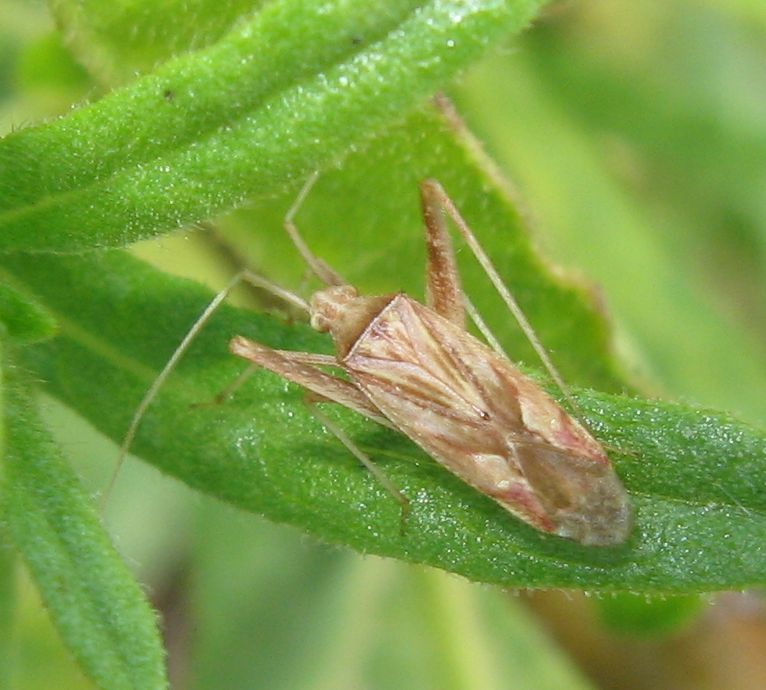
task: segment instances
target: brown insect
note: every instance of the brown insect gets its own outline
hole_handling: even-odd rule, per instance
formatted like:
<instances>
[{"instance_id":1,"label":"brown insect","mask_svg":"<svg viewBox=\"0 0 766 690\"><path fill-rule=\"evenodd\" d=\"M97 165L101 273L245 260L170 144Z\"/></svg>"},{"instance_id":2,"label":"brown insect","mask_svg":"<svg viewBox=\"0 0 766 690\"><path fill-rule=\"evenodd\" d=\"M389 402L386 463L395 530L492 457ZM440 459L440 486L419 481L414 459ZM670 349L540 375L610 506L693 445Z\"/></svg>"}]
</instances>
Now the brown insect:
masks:
<instances>
[{"instance_id":1,"label":"brown insect","mask_svg":"<svg viewBox=\"0 0 766 690\"><path fill-rule=\"evenodd\" d=\"M306 388L314 395L314 402L335 402L407 435L442 465L534 528L588 545L607 546L625 542L632 524L629 499L602 446L565 410L510 362L462 290L453 249L443 216L446 211L524 331L556 383L566 395L566 388L523 314L473 234L440 184L432 179L421 183L421 193L427 245L427 306L402 293L364 297L308 249L292 220L314 181L314 175L305 186L285 219L285 228L313 272L328 286L312 295L310 303L248 271L242 272L208 305L151 386L136 411L122 446L117 470L128 451L144 413L186 349L233 287L243 280L266 289L309 313L312 328L332 334L337 356L275 350L240 336L230 341L231 352ZM408 501L386 475L326 416L315 410L316 415L407 509ZM488 347L465 330L466 311L492 346ZM349 379L330 375L320 367L340 367ZM242 376L218 398L225 398L244 380Z\"/></svg>"},{"instance_id":2,"label":"brown insect","mask_svg":"<svg viewBox=\"0 0 766 690\"><path fill-rule=\"evenodd\" d=\"M589 545L615 545L627 539L631 524L631 508L625 491L601 445L575 419L507 359L464 330L466 308L475 313L462 292L454 254L441 210L446 210L532 339L534 334L462 217L437 181L427 180L421 186L428 255L427 307L403 293L364 297L307 249L292 220L297 203L286 220L286 228L311 268L328 286L313 295L308 306L312 328L332 335L337 351L336 357L276 350L238 336L230 342L231 352L306 388L323 401L337 402L371 419L403 432L446 468L535 528ZM401 494L353 443L321 414L322 421L376 474L401 501ZM317 367L330 365L344 370L349 380L330 375ZM532 342L560 383L544 351L534 338ZM479 330L488 331L479 319Z\"/></svg>"}]
</instances>

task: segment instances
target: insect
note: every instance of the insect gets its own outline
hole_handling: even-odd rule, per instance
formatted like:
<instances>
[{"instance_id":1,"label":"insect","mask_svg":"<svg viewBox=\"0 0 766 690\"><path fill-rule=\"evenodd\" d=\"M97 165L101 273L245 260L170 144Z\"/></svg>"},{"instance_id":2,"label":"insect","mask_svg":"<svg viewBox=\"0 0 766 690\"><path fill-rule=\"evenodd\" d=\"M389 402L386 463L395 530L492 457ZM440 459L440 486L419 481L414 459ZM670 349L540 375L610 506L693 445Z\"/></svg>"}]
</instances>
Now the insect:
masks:
<instances>
[{"instance_id":1,"label":"insect","mask_svg":"<svg viewBox=\"0 0 766 690\"><path fill-rule=\"evenodd\" d=\"M617 545L626 540L631 528L631 509L627 494L603 448L580 423L508 360L461 288L453 247L446 225L445 212L449 216L522 327L563 392L565 387L523 314L463 218L438 181L425 179L420 185L427 246L427 300L425 306L402 292L364 297L308 249L292 219L311 185L310 179L285 219L285 227L307 264L326 286L313 294L309 303L251 273L244 278L272 291L308 312L313 329L331 334L337 356L275 350L237 335L229 344L232 353L304 387L320 402L335 402L405 434L443 466L534 528L591 546ZM333 432L406 508L407 500L381 470L327 417L315 411L320 420ZM145 397L122 447L126 451L139 420L174 361L170 362ZM172 358L176 361L226 293L228 288L209 305ZM492 348L466 331L466 312L470 315ZM325 372L327 366L341 369L346 379Z\"/></svg>"}]
</instances>

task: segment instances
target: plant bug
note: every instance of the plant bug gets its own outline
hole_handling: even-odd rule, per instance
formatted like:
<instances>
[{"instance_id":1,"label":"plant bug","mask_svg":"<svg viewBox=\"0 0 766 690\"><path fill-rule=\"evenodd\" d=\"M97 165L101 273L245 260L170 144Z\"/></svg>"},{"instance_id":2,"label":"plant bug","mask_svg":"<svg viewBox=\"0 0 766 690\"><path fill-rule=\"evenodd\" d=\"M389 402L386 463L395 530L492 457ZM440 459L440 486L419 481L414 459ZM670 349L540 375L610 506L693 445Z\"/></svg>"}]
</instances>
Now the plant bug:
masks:
<instances>
[{"instance_id":1,"label":"plant bug","mask_svg":"<svg viewBox=\"0 0 766 690\"><path fill-rule=\"evenodd\" d=\"M239 336L232 338L230 352L306 388L317 402L335 402L405 434L448 470L536 529L590 546L618 545L626 540L631 528L631 509L627 494L603 448L576 419L510 362L462 290L452 243L445 223L446 212L519 323L556 383L568 398L564 384L516 302L448 195L435 179L420 183L427 248L427 298L425 306L402 292L365 297L310 251L293 220L316 175L306 184L285 218L285 228L301 255L325 287L314 293L309 302L246 271L239 275L209 304L139 405L123 445L124 457L146 408L195 335L235 284L242 279L267 289L309 313L312 328L332 335L337 356L276 350ZM320 412L315 414L407 509L407 499L379 468L335 425ZM465 331L467 312L492 347ZM347 379L327 373L325 367L342 369Z\"/></svg>"}]
</instances>

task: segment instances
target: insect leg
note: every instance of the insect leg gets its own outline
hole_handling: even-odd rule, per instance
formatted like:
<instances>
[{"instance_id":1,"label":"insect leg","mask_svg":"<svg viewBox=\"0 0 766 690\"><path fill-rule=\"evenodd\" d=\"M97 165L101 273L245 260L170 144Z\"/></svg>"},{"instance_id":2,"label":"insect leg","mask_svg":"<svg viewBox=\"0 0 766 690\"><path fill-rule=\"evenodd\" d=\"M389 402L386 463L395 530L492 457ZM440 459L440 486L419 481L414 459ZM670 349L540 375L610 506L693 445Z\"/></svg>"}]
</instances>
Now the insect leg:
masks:
<instances>
[{"instance_id":1,"label":"insect leg","mask_svg":"<svg viewBox=\"0 0 766 690\"><path fill-rule=\"evenodd\" d=\"M206 403L198 403L193 405L194 408L213 406L221 404L230 399L234 394L252 375L260 366L256 364L253 364L244 370L225 388L215 395L213 399ZM314 366L328 366L341 367L338 361L334 356L319 354L280 350L275 351L281 354L293 361Z\"/></svg>"},{"instance_id":2,"label":"insect leg","mask_svg":"<svg viewBox=\"0 0 766 690\"><path fill-rule=\"evenodd\" d=\"M327 285L343 285L347 284L338 273L322 260L315 256L303 239L294 221L295 217L318 178L318 172L314 172L308 179L285 216L283 224L286 231L299 253L315 275Z\"/></svg>"},{"instance_id":3,"label":"insect leg","mask_svg":"<svg viewBox=\"0 0 766 690\"><path fill-rule=\"evenodd\" d=\"M461 287L460 278L451 238L447 230L439 199L429 192L424 182L421 186L421 203L426 232L427 265L426 272L427 287L426 288L427 304L439 314L461 328L465 328L465 318L464 295Z\"/></svg>"},{"instance_id":4,"label":"insect leg","mask_svg":"<svg viewBox=\"0 0 766 690\"><path fill-rule=\"evenodd\" d=\"M280 354L296 362L309 365L318 366L326 366L342 368L341 364L335 356L314 353L300 352L285 350L275 350Z\"/></svg>"},{"instance_id":5,"label":"insect leg","mask_svg":"<svg viewBox=\"0 0 766 690\"><path fill-rule=\"evenodd\" d=\"M404 534L409 513L409 500L389 477L376 465L368 455L361 450L345 432L314 405L309 404L309 411L321 422L323 426L335 436L361 463L401 506L401 517L400 532Z\"/></svg>"},{"instance_id":6,"label":"insect leg","mask_svg":"<svg viewBox=\"0 0 766 690\"><path fill-rule=\"evenodd\" d=\"M235 275L229 282L209 303L200 314L148 389L135 411L120 447L115 467L101 499L102 508L107 502L122 466L126 458L144 415L164 384L194 340L227 297L240 283L247 282L254 286L268 291L308 313L309 305L297 295L248 270L244 270Z\"/></svg>"},{"instance_id":7,"label":"insect leg","mask_svg":"<svg viewBox=\"0 0 766 690\"><path fill-rule=\"evenodd\" d=\"M258 367L255 365L251 365L244 370L223 389L216 394L211 400L204 402L193 403L189 406L193 409L214 407L223 404L229 400L244 383L254 374Z\"/></svg>"},{"instance_id":8,"label":"insect leg","mask_svg":"<svg viewBox=\"0 0 766 690\"><path fill-rule=\"evenodd\" d=\"M311 412L355 456L402 506L402 531L408 515L409 501L399 489L343 431L313 404L319 402L335 402L389 428L394 427L353 383L326 373L316 368L316 365L341 366L335 358L309 353L275 350L237 335L230 343L232 353L306 388L316 398L307 400Z\"/></svg>"},{"instance_id":9,"label":"insect leg","mask_svg":"<svg viewBox=\"0 0 766 690\"><path fill-rule=\"evenodd\" d=\"M359 389L351 382L329 374L317 368L315 364L341 366L335 358L325 358L317 354L285 351L278 351L240 336L236 336L230 343L230 349L232 353L249 361L256 365L267 369L331 401L342 405L387 427L392 425Z\"/></svg>"},{"instance_id":10,"label":"insect leg","mask_svg":"<svg viewBox=\"0 0 766 690\"><path fill-rule=\"evenodd\" d=\"M506 359L510 359L502 346L492 332L475 306L465 293L464 295L464 305L467 313L487 342L497 353Z\"/></svg>"},{"instance_id":11,"label":"insect leg","mask_svg":"<svg viewBox=\"0 0 766 690\"><path fill-rule=\"evenodd\" d=\"M465 328L465 317L467 313L490 346L503 357L508 358L502 347L462 288L454 250L439 201L421 185L421 202L426 230L427 260L427 304L438 313L462 328Z\"/></svg>"},{"instance_id":12,"label":"insect leg","mask_svg":"<svg viewBox=\"0 0 766 690\"><path fill-rule=\"evenodd\" d=\"M565 383L550 359L546 351L520 307L500 277L497 271L470 228L447 193L439 182L433 179L426 179L421 184L421 193L430 200L429 203L439 206L451 218L458 230L519 325L548 372L567 400L574 408L578 409L576 404L572 398Z\"/></svg>"}]
</instances>

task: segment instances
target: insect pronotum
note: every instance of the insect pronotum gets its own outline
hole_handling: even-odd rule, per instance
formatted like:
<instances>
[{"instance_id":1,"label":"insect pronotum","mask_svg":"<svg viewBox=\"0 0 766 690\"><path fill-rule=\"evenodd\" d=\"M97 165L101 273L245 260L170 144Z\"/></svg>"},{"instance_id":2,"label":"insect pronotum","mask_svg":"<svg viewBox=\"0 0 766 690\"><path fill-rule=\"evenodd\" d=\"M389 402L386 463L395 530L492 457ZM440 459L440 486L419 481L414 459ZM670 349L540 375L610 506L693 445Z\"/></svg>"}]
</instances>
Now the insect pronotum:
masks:
<instances>
[{"instance_id":1,"label":"insect pronotum","mask_svg":"<svg viewBox=\"0 0 766 690\"><path fill-rule=\"evenodd\" d=\"M454 253L443 215L446 211L503 298L566 396L566 390L531 328L473 234L440 184L432 179L420 183L427 244L427 302L425 306L402 292L376 296L363 296L309 250L292 220L314 180L310 179L285 219L285 227L303 258L326 286L312 295L309 303L249 273L240 277L271 290L309 312L311 327L332 335L337 356L275 350L237 335L230 343L231 352L308 389L323 402L336 402L405 434L443 466L536 529L597 547L625 542L631 527L631 509L627 494L603 448L580 423L508 360L462 291ZM316 416L384 483L390 493L407 505L400 491L343 432L321 413ZM174 364L171 360L145 397L122 447L126 452L142 414ZM230 287L208 307L174 355L176 362ZM488 347L465 330L466 311L495 349ZM319 367L340 368L349 378L335 377Z\"/></svg>"}]
</instances>

